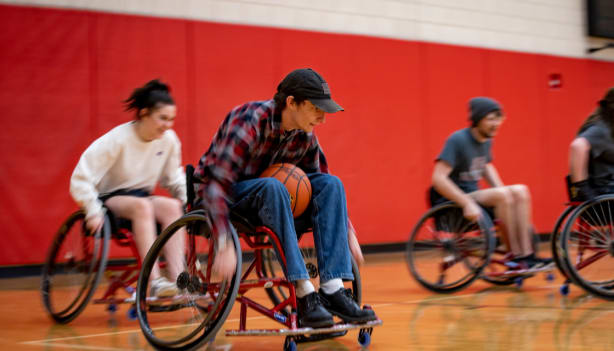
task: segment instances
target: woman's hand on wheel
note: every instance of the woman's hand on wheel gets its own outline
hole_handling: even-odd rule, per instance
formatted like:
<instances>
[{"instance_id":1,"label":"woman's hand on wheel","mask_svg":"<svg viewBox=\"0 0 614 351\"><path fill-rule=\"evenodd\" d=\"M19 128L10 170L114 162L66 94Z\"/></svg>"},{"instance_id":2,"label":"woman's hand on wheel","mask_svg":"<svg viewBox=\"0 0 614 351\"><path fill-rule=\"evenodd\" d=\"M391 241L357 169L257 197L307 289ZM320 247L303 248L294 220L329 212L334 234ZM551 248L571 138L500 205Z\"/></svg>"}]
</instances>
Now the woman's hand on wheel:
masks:
<instances>
[{"instance_id":1,"label":"woman's hand on wheel","mask_svg":"<svg viewBox=\"0 0 614 351\"><path fill-rule=\"evenodd\" d=\"M222 279L228 280L232 279L233 275L234 275L237 263L237 259L235 251L234 246L229 244L224 247L219 249L214 260L212 270L214 275Z\"/></svg>"},{"instance_id":2,"label":"woman's hand on wheel","mask_svg":"<svg viewBox=\"0 0 614 351\"><path fill-rule=\"evenodd\" d=\"M86 226L90 233L94 233L98 232L101 228L103 223L103 216L99 214L90 217L86 219Z\"/></svg>"}]
</instances>

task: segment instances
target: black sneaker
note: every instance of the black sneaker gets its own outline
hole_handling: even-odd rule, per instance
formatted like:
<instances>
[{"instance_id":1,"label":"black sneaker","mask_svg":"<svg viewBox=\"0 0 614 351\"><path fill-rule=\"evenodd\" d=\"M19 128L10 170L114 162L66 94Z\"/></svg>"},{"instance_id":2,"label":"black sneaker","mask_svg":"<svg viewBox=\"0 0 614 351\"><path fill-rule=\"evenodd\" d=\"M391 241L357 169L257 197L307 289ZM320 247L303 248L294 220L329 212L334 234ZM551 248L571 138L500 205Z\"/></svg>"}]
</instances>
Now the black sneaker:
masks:
<instances>
[{"instance_id":1,"label":"black sneaker","mask_svg":"<svg viewBox=\"0 0 614 351\"><path fill-rule=\"evenodd\" d=\"M299 327L304 327L319 328L330 327L334 325L333 316L324 308L317 292L313 292L301 298L297 298L298 320Z\"/></svg>"},{"instance_id":2,"label":"black sneaker","mask_svg":"<svg viewBox=\"0 0 614 351\"><path fill-rule=\"evenodd\" d=\"M326 294L320 289L319 293L322 298L322 302L327 310L333 314L341 318L345 323L364 323L368 321L376 320L377 318L373 310L360 308L353 298L352 291L349 289L342 288L330 295Z\"/></svg>"},{"instance_id":3,"label":"black sneaker","mask_svg":"<svg viewBox=\"0 0 614 351\"><path fill-rule=\"evenodd\" d=\"M534 260L535 260L543 264L544 267L548 267L553 265L553 263L554 263L552 258L542 258L535 256Z\"/></svg>"}]
</instances>

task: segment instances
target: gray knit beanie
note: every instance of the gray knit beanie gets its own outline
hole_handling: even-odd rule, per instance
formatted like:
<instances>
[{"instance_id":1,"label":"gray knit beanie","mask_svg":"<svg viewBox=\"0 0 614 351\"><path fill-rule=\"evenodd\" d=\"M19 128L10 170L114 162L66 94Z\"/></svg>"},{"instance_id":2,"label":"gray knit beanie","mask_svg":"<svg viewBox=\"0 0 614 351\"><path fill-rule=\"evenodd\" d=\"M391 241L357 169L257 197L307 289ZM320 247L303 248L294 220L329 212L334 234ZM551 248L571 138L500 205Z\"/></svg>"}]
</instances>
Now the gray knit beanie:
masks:
<instances>
[{"instance_id":1,"label":"gray knit beanie","mask_svg":"<svg viewBox=\"0 0 614 351\"><path fill-rule=\"evenodd\" d=\"M470 116L469 118L472 123L472 126L476 126L483 118L491 112L496 111L501 111L502 109L501 105L493 99L486 97L474 97L469 102L469 110Z\"/></svg>"}]
</instances>

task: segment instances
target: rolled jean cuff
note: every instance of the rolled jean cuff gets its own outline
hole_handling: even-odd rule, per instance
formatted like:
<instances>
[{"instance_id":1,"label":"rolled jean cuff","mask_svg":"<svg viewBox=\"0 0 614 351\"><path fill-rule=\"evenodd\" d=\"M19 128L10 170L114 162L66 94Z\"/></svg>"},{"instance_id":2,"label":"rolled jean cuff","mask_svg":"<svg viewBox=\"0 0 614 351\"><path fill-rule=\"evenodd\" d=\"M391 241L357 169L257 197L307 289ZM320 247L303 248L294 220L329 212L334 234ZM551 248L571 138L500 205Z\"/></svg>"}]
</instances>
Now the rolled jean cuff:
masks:
<instances>
[{"instance_id":1,"label":"rolled jean cuff","mask_svg":"<svg viewBox=\"0 0 614 351\"><path fill-rule=\"evenodd\" d=\"M353 281L354 277L352 273L334 273L336 274L332 274L320 275L320 284L333 279L338 278L345 280Z\"/></svg>"},{"instance_id":2,"label":"rolled jean cuff","mask_svg":"<svg viewBox=\"0 0 614 351\"><path fill-rule=\"evenodd\" d=\"M293 282L299 280L308 280L311 278L307 275L309 274L297 274L293 275L288 275L287 278L288 281Z\"/></svg>"}]
</instances>

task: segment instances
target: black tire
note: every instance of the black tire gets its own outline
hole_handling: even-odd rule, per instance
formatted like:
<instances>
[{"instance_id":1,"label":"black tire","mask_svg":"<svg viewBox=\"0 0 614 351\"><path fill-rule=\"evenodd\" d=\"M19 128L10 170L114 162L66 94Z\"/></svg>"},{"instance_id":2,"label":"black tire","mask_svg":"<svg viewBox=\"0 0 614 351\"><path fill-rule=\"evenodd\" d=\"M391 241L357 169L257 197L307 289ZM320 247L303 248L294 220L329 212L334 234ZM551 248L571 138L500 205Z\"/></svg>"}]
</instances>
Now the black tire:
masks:
<instances>
[{"instance_id":1,"label":"black tire","mask_svg":"<svg viewBox=\"0 0 614 351\"><path fill-rule=\"evenodd\" d=\"M561 261L568 270L569 277L573 282L592 294L610 300L614 300L614 249L614 195L603 195L578 206L571 214L562 231L560 240L561 252Z\"/></svg>"},{"instance_id":2,"label":"black tire","mask_svg":"<svg viewBox=\"0 0 614 351\"><path fill-rule=\"evenodd\" d=\"M190 350L195 349L212 339L223 324L233 306L239 288L241 268L241 249L236 233L232 227L232 239L227 245L234 245L237 260L236 273L230 281L214 279L211 274L211 266L215 253L213 242L210 238L210 220L201 213L188 213L167 227L153 244L144 260L137 286L137 314L141 328L148 342L158 350ZM182 291L174 297L158 299L150 295L150 276L157 261L162 275L172 278ZM185 253L180 262L176 262L177 278L172 277L173 264L162 256L166 245L179 244L178 240L184 241Z\"/></svg>"},{"instance_id":3,"label":"black tire","mask_svg":"<svg viewBox=\"0 0 614 351\"><path fill-rule=\"evenodd\" d=\"M109 246L110 230L110 224L106 215L101 230L93 234L87 232L85 228L85 213L81 210L75 212L68 217L60 227L54 238L43 267L41 285L41 291L43 304L48 313L56 322L65 324L77 317L84 309L93 295L106 267Z\"/></svg>"},{"instance_id":4,"label":"black tire","mask_svg":"<svg viewBox=\"0 0 614 351\"><path fill-rule=\"evenodd\" d=\"M559 271L565 278L569 279L569 269L567 265L567 261L561 258L565 256L562 254L561 241L561 232L566 220L568 219L570 214L577 206L568 206L565 210L559 217L556 222L551 235L550 241L552 256L555 263Z\"/></svg>"},{"instance_id":5,"label":"black tire","mask_svg":"<svg viewBox=\"0 0 614 351\"><path fill-rule=\"evenodd\" d=\"M299 244L301 246L300 250L304 260L311 281L316 291L319 289L319 275L317 259L315 248L311 234L305 234L301 236ZM269 278L285 278L276 254L273 249L261 249L262 261L261 271L264 277ZM353 294L354 299L360 307L362 300L362 288L359 268L352 256L351 258L352 272L354 276L354 280L344 280L345 287L351 289ZM273 304L277 305L288 298L287 288L279 287L266 288L266 292ZM287 314L288 310L283 311Z\"/></svg>"},{"instance_id":6,"label":"black tire","mask_svg":"<svg viewBox=\"0 0 614 351\"><path fill-rule=\"evenodd\" d=\"M492 229L494 225L487 214L483 209L480 221L470 221L464 218L462 208L450 201L432 208L423 215L411 232L406 248L406 260L410 273L419 284L432 291L440 293L448 293L459 290L467 286L480 276L485 267L489 264L491 255L495 245L495 237Z\"/></svg>"}]
</instances>

